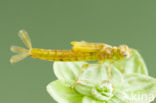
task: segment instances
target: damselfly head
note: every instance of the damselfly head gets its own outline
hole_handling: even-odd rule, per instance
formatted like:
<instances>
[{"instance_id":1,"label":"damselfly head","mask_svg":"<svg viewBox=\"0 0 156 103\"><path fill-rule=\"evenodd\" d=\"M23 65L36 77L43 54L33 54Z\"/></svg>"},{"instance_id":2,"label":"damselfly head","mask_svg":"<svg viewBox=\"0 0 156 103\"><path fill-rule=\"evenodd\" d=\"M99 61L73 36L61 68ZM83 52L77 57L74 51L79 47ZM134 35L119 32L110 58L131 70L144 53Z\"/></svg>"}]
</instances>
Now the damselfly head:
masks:
<instances>
[{"instance_id":1,"label":"damselfly head","mask_svg":"<svg viewBox=\"0 0 156 103\"><path fill-rule=\"evenodd\" d=\"M119 50L119 55L122 57L127 58L131 57L132 53L131 49L126 45L121 45L120 47L119 45L118 52Z\"/></svg>"}]
</instances>

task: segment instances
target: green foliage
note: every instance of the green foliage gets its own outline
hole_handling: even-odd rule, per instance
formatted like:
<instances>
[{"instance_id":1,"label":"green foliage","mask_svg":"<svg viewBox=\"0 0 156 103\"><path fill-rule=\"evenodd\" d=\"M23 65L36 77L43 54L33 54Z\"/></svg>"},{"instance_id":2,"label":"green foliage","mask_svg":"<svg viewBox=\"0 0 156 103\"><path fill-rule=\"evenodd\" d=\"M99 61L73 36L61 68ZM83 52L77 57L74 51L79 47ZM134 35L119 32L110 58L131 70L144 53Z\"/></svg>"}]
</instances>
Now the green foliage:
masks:
<instances>
[{"instance_id":1,"label":"green foliage","mask_svg":"<svg viewBox=\"0 0 156 103\"><path fill-rule=\"evenodd\" d=\"M57 75L58 80L52 82L47 86L47 90L52 97L59 103L149 103L154 100L156 93L156 79L149 76L148 75L147 69L144 62L139 53L135 50L133 50L133 55L131 58L127 59L121 61L124 69L126 71L122 74L120 66L118 62L116 62L112 65L111 72L112 80L108 74L108 68L111 62L107 61L103 64L99 65L90 65L87 67L83 69L82 70L82 66L88 62L55 62L54 65L54 70L56 77ZM83 72L79 75L79 74L81 70ZM78 78L76 82L74 81Z\"/></svg>"}]
</instances>

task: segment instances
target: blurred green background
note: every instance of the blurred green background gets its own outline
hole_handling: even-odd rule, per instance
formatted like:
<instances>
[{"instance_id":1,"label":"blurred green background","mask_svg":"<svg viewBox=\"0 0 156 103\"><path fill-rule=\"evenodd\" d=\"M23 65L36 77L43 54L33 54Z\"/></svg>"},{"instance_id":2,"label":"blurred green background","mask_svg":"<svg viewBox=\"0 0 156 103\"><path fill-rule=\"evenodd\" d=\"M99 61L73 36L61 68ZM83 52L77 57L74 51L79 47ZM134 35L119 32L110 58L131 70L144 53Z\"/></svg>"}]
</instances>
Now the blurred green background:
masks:
<instances>
[{"instance_id":1,"label":"blurred green background","mask_svg":"<svg viewBox=\"0 0 156 103\"><path fill-rule=\"evenodd\" d=\"M126 44L133 48L137 48L144 58L147 65L149 69L149 74L154 77L156 77L156 65L155 61L156 55L156 1L154 0L87 0L22 0L0 0L0 45L1 49L0 54L0 103L55 103L53 99L49 95L46 91L47 84L56 79L52 68L53 62L43 61L35 59L28 58L16 64L11 65L9 62L10 57L14 54L10 50L10 45L15 45L24 46L20 39L18 38L17 34L20 29L25 29L30 34L32 41L33 47L39 48L58 49L71 49L70 41L79 41L84 40L90 42L103 42L108 44L115 45Z\"/></svg>"}]
</instances>

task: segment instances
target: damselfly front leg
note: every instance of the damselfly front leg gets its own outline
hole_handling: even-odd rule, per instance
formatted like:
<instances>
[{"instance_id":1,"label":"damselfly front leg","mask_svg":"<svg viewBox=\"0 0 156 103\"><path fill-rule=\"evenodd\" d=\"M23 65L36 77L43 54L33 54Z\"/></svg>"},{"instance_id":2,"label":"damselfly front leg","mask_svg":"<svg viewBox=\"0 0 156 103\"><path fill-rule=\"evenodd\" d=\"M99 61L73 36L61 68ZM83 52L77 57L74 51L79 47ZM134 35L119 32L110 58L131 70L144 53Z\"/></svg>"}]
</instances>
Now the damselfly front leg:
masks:
<instances>
[{"instance_id":1,"label":"damselfly front leg","mask_svg":"<svg viewBox=\"0 0 156 103\"><path fill-rule=\"evenodd\" d=\"M120 59L119 58L118 63L119 63L121 72L124 73L124 69Z\"/></svg>"},{"instance_id":2,"label":"damselfly front leg","mask_svg":"<svg viewBox=\"0 0 156 103\"><path fill-rule=\"evenodd\" d=\"M76 85L80 83L78 82L83 80L79 80L80 77L85 69L86 69L90 66L96 66L105 65L105 63L104 65L105 61L100 61L96 63L90 63L82 65L82 67L81 67L77 77L75 81L74 82L71 87L72 87L72 88ZM109 67L105 69L107 69L108 77L109 81L113 82L112 81L112 73L111 75L112 70L112 66L114 62L111 60L110 61L110 62L108 66Z\"/></svg>"},{"instance_id":3,"label":"damselfly front leg","mask_svg":"<svg viewBox=\"0 0 156 103\"><path fill-rule=\"evenodd\" d=\"M109 65L107 70L109 79L112 81L112 75L111 74L113 61L111 61Z\"/></svg>"},{"instance_id":4,"label":"damselfly front leg","mask_svg":"<svg viewBox=\"0 0 156 103\"><path fill-rule=\"evenodd\" d=\"M105 63L103 62L105 61L100 61L96 63L88 63L81 66L80 70L76 79L72 85L71 86L72 89L75 85L79 84L79 79L82 74L84 70L90 66L97 66ZM82 81L82 80L81 79L81 81Z\"/></svg>"}]
</instances>

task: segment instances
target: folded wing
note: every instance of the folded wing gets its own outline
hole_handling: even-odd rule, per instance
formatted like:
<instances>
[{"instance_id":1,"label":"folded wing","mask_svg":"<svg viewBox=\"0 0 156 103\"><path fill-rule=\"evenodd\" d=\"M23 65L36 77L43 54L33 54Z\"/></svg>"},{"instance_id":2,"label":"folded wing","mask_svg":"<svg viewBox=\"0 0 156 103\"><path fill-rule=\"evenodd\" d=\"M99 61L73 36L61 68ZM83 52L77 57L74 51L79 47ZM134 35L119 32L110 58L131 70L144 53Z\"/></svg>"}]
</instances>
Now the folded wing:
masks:
<instances>
[{"instance_id":1,"label":"folded wing","mask_svg":"<svg viewBox=\"0 0 156 103\"><path fill-rule=\"evenodd\" d=\"M90 43L83 41L80 42L74 41L70 43L73 45L73 50L75 51L88 52L97 52L101 50L104 46L106 44L98 43Z\"/></svg>"}]
</instances>

